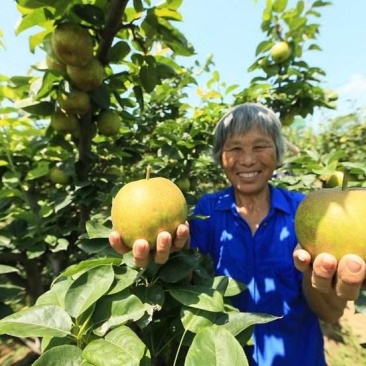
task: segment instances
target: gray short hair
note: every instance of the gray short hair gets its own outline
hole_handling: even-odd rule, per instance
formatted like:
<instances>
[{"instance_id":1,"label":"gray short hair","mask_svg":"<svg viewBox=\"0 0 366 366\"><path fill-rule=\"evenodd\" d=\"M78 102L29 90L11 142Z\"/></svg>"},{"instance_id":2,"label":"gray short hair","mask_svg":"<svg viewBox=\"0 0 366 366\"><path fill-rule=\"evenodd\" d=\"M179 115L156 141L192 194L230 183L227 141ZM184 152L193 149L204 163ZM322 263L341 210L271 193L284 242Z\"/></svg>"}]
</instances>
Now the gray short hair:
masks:
<instances>
[{"instance_id":1,"label":"gray short hair","mask_svg":"<svg viewBox=\"0 0 366 366\"><path fill-rule=\"evenodd\" d=\"M245 134L254 127L259 127L260 130L272 138L275 144L277 161L278 165L282 164L283 159L285 152L285 140L282 131L281 123L273 111L257 103L244 103L233 108L222 117L216 126L214 131L213 148L213 157L215 162L221 165L222 163L221 159L223 146L228 136L235 134Z\"/></svg>"}]
</instances>

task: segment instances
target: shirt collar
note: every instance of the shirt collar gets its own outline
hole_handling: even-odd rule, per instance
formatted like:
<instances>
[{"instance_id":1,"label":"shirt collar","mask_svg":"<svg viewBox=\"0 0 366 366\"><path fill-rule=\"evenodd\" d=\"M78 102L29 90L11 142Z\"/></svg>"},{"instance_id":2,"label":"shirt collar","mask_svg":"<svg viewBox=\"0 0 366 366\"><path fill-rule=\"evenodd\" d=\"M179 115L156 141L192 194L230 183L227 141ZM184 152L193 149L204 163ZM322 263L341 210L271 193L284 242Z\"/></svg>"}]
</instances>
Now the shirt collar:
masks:
<instances>
[{"instance_id":1,"label":"shirt collar","mask_svg":"<svg viewBox=\"0 0 366 366\"><path fill-rule=\"evenodd\" d=\"M270 212L272 209L279 210L283 211L287 213L291 213L291 209L288 200L287 200L283 190L275 187L270 184L269 183L271 201L271 205ZM234 190L233 186L231 186L220 192L215 208L220 211L231 210L232 207L235 201L234 194Z\"/></svg>"}]
</instances>

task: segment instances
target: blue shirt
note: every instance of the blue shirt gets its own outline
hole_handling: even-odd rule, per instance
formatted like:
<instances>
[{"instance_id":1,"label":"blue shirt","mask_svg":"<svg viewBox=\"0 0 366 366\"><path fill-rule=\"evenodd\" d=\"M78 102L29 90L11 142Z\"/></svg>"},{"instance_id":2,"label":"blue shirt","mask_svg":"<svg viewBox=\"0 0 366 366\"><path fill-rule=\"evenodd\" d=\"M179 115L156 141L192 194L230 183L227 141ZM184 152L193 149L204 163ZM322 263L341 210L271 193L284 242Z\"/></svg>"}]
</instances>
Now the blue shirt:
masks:
<instances>
[{"instance_id":1,"label":"blue shirt","mask_svg":"<svg viewBox=\"0 0 366 366\"><path fill-rule=\"evenodd\" d=\"M293 265L293 251L297 243L294 227L294 218L297 207L304 197L301 193L288 191L270 186L270 210L253 236L249 226L237 211L234 196L234 188L230 187L222 191L204 195L195 206L195 214L209 216L207 220L195 219L190 222L191 238L191 245L211 255L214 263L216 275L225 275L244 283L249 287L233 299L233 305L245 312L264 313L283 317L268 323L254 326L254 347L246 347L246 353L251 365L268 366L325 366L325 362L322 333L318 319L308 306L302 290L302 275Z\"/></svg>"}]
</instances>

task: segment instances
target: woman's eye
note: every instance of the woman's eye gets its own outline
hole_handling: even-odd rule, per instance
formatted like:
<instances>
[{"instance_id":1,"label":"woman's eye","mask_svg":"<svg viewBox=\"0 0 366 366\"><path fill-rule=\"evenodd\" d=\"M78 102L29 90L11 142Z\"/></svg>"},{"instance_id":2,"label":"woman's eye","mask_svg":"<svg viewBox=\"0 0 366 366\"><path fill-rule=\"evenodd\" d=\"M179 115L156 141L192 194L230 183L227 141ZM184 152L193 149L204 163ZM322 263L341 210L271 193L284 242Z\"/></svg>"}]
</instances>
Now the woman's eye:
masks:
<instances>
[{"instance_id":1,"label":"woman's eye","mask_svg":"<svg viewBox=\"0 0 366 366\"><path fill-rule=\"evenodd\" d=\"M225 148L225 151L230 152L234 151L238 151L239 149L239 147L233 146L229 147L228 146L226 150Z\"/></svg>"}]
</instances>

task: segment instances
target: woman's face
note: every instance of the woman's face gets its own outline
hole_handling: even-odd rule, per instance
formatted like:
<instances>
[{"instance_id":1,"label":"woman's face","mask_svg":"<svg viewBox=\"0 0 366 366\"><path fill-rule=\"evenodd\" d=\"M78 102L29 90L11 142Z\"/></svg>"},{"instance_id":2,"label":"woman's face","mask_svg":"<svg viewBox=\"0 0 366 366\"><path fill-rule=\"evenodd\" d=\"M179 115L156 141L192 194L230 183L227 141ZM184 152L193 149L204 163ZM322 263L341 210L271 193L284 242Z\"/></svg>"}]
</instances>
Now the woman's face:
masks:
<instances>
[{"instance_id":1,"label":"woman's face","mask_svg":"<svg viewBox=\"0 0 366 366\"><path fill-rule=\"evenodd\" d=\"M267 188L268 182L277 166L276 148L274 142L271 137L263 133L260 129L255 127L243 135L232 135L227 138L223 146L222 163L225 174L238 193L252 195L260 192Z\"/></svg>"}]
</instances>

